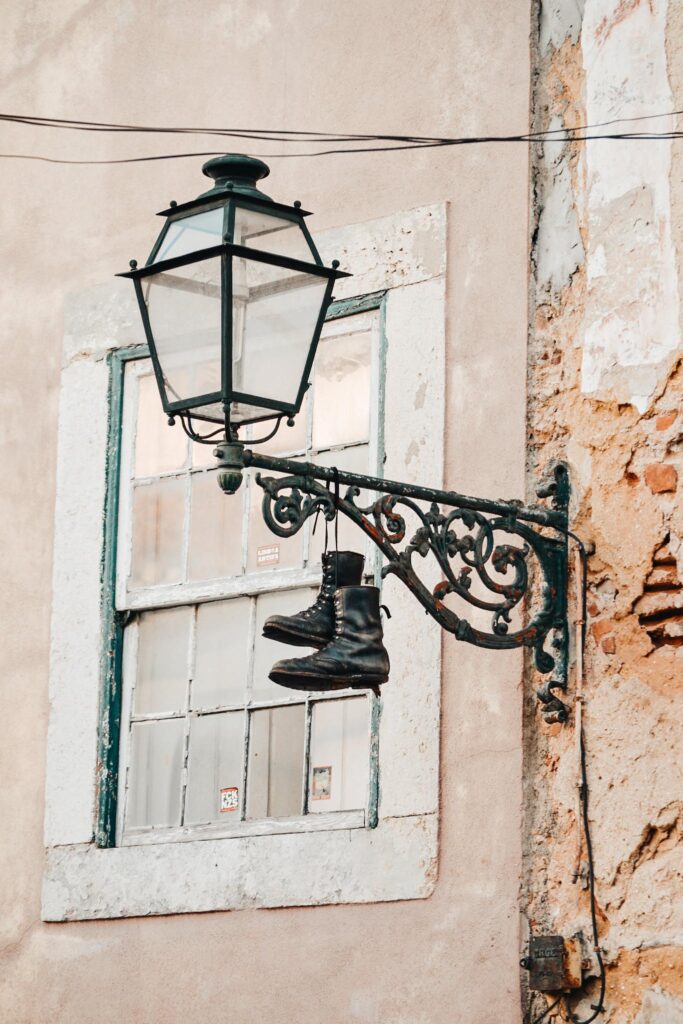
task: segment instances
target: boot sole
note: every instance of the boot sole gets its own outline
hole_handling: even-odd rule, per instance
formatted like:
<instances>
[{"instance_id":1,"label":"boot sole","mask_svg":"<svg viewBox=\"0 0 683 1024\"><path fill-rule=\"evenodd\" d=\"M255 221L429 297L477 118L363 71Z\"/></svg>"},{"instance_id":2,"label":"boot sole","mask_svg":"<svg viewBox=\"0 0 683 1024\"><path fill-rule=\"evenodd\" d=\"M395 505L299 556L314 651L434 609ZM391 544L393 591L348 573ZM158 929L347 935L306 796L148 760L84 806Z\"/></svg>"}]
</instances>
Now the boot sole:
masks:
<instances>
[{"instance_id":1,"label":"boot sole","mask_svg":"<svg viewBox=\"0 0 683 1024\"><path fill-rule=\"evenodd\" d=\"M316 675L299 672L291 674L283 672L270 673L269 678L276 683L296 690L324 690L353 688L364 689L375 689L388 681L388 676L377 676L357 675L347 676L342 679L322 679ZM312 681L320 683L317 687L311 685Z\"/></svg>"},{"instance_id":2,"label":"boot sole","mask_svg":"<svg viewBox=\"0 0 683 1024\"><path fill-rule=\"evenodd\" d=\"M321 650L330 640L322 640L318 638L304 638L299 634L281 629L276 629L268 630L264 629L262 635L266 639L287 644L293 646L312 647Z\"/></svg>"}]
</instances>

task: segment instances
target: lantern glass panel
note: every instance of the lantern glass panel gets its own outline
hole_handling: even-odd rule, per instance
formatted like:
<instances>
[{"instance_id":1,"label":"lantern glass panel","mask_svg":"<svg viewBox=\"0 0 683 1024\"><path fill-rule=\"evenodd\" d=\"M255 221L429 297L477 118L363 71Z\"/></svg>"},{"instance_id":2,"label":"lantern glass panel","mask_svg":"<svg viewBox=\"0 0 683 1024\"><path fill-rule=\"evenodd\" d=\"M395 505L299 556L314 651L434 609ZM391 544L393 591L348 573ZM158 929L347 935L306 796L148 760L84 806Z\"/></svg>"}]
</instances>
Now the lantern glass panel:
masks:
<instances>
[{"instance_id":1,"label":"lantern glass panel","mask_svg":"<svg viewBox=\"0 0 683 1024\"><path fill-rule=\"evenodd\" d=\"M327 288L327 278L233 256L233 310L232 389L235 393L256 396L266 401L292 406L296 403Z\"/></svg>"},{"instance_id":2,"label":"lantern glass panel","mask_svg":"<svg viewBox=\"0 0 683 1024\"><path fill-rule=\"evenodd\" d=\"M190 253L221 244L223 239L224 205L170 222L166 233L154 257L155 262L185 255Z\"/></svg>"},{"instance_id":3,"label":"lantern glass panel","mask_svg":"<svg viewBox=\"0 0 683 1024\"><path fill-rule=\"evenodd\" d=\"M258 250L311 263L315 256L299 223L291 220L238 206L235 211L235 218L233 240L234 244L253 248Z\"/></svg>"},{"instance_id":4,"label":"lantern glass panel","mask_svg":"<svg viewBox=\"0 0 683 1024\"><path fill-rule=\"evenodd\" d=\"M221 389L221 257L215 257L151 275L143 280L143 291L169 403L189 401L196 397L219 393Z\"/></svg>"}]
</instances>

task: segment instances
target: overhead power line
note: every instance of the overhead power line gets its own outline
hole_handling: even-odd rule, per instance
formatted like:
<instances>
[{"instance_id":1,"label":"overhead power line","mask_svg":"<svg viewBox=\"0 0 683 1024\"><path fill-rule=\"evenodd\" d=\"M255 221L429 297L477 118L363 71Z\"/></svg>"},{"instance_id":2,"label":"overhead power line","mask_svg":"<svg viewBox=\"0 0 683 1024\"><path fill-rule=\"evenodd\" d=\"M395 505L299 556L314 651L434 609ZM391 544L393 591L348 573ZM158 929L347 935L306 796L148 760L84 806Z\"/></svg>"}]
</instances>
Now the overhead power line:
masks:
<instances>
[{"instance_id":1,"label":"overhead power line","mask_svg":"<svg viewBox=\"0 0 683 1024\"><path fill-rule=\"evenodd\" d=\"M231 128L165 127L42 117L43 116L0 113L0 122L34 127L83 132L122 134L199 135L269 143L280 142L289 145L325 145L332 147L299 152L259 153L269 159L377 152L386 152L472 145L514 143L518 144L579 143L590 141L659 141L683 138L683 130L595 132L596 130L622 124L679 116L683 111L671 111L553 129L522 134L446 137L382 134L344 133L275 129ZM100 159L67 159L27 153L0 153L0 158L30 160L59 164L94 165L109 165L216 156L221 150Z\"/></svg>"}]
</instances>

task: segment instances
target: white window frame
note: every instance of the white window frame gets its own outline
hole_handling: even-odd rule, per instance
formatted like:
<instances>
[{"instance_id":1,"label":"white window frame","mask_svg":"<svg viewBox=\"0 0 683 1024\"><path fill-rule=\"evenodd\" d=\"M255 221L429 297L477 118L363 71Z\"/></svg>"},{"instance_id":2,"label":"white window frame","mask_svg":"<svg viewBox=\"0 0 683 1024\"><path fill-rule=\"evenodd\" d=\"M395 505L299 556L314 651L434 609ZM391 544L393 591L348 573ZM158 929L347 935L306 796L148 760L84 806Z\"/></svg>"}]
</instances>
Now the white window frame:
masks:
<instances>
[{"instance_id":1,"label":"white window frame","mask_svg":"<svg viewBox=\"0 0 683 1024\"><path fill-rule=\"evenodd\" d=\"M188 838L187 842L99 848L94 841L98 770L97 731L100 707L103 517L107 499L105 474L110 351L142 342L132 295L116 281L72 296L67 313L59 420L48 745L45 824L46 864L43 891L42 919L59 921L233 909L425 898L433 891L437 869L441 631L399 581L389 578L385 594L393 613L385 631L392 662L390 681L383 690L379 745L380 796L377 826L220 838ZM339 258L355 275L337 283L337 299L384 291L384 333L386 344L385 477L442 487L444 466L446 206L439 204L321 233L316 240L327 259Z\"/></svg>"},{"instance_id":2,"label":"white window frame","mask_svg":"<svg viewBox=\"0 0 683 1024\"><path fill-rule=\"evenodd\" d=\"M310 561L310 523L302 527L302 568L250 571L247 565L247 530L243 527L241 542L243 574L206 580L151 585L128 590L131 569L136 415L139 378L153 373L147 350L137 346L123 352L124 363L111 371L120 374L122 408L119 422L114 423L113 460L119 470L118 503L109 532L110 544L116 531L118 561L113 599L118 610L138 612L174 607L192 607L208 601L241 597L256 598L260 595L294 590L303 592L302 608L310 589L320 586L320 564ZM364 807L345 811L305 813L285 818L264 818L169 827L149 826L123 829L128 790L133 685L123 685L135 677L138 624L132 621L122 637L122 666L115 683L121 705L121 739L116 764L117 815L114 841L104 845L131 845L294 832L357 828L377 824L378 775L375 739L380 715L380 701L370 693L359 697L358 691L335 691L312 699L307 695L282 689L280 698L260 701L247 700L223 710L251 712L266 708L305 704L306 750L309 754L313 706L328 700L359 699L367 700L368 731L367 762L368 795ZM367 448L369 475L382 475L383 447L384 366L385 360L382 332L383 292L352 303L334 303L321 340L364 332L371 333L370 396L367 438L335 446L326 445L310 455L314 462L319 456L362 447ZM365 577L380 583L381 556L379 550L361 531L356 531L355 547L365 555ZM236 497L221 499L239 501L247 517L254 489L260 505L261 492L249 470ZM312 417L307 406L305 449L283 449L280 458L307 458L313 444ZM190 490L186 490L183 562L187 563ZM206 467L190 470L188 466L161 474L166 478L207 471ZM188 708L173 717L185 717L185 753L187 749L190 713ZM246 764L240 792L240 812L246 798ZM251 648L254 642L255 615L250 614ZM255 425L256 437L265 430ZM315 403L315 379L311 393ZM247 758L247 741L242 755ZM309 782L302 777L304 790Z\"/></svg>"}]
</instances>

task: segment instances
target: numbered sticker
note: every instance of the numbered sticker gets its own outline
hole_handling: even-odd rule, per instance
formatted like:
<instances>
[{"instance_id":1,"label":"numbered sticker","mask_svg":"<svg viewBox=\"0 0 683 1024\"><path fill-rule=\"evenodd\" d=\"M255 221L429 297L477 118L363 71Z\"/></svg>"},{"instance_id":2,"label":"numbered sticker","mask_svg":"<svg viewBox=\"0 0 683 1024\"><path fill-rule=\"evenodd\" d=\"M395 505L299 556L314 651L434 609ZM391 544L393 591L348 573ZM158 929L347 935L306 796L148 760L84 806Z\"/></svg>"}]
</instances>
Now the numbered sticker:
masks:
<instances>
[{"instance_id":1,"label":"numbered sticker","mask_svg":"<svg viewBox=\"0 0 683 1024\"><path fill-rule=\"evenodd\" d=\"M272 544L258 547L256 561L259 566L264 565L279 564L279 544Z\"/></svg>"},{"instance_id":2,"label":"numbered sticker","mask_svg":"<svg viewBox=\"0 0 683 1024\"><path fill-rule=\"evenodd\" d=\"M228 812L237 810L239 806L238 787L229 787L220 790L220 813Z\"/></svg>"}]
</instances>

